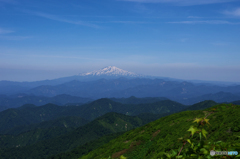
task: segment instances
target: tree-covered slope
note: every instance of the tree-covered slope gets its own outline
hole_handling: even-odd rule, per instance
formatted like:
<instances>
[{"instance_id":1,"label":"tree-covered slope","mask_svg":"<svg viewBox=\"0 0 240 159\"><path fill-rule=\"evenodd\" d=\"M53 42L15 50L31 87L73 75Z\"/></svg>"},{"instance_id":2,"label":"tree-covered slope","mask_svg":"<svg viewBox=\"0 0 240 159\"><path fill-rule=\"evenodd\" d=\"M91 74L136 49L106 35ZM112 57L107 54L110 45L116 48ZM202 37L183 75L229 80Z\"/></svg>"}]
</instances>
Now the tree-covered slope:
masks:
<instances>
[{"instance_id":1,"label":"tree-covered slope","mask_svg":"<svg viewBox=\"0 0 240 159\"><path fill-rule=\"evenodd\" d=\"M155 121L143 126L127 132L99 148L93 151L86 155L81 157L81 159L87 159L114 158L118 158L122 155L130 159L139 159L137 158L154 159L163 157L163 152L167 152L171 150L180 151L180 149L184 144L180 142L177 142L179 138L189 136L191 133L187 131L190 126L194 125L193 121L197 118L207 117L209 120L210 126L205 128L207 132L208 132L206 136L208 141L214 142L219 141L237 145L240 141L240 122L239 118L240 110L240 106L229 104L220 104L204 110L186 111L181 112L170 115L159 119ZM196 137L191 138L191 141L195 141L200 138L195 136ZM235 146L239 153L240 149L240 145ZM190 144L186 144L184 148L185 149L190 147ZM212 111L211 108L216 108L216 111ZM208 150L208 155L209 153L210 147Z\"/></svg>"},{"instance_id":2,"label":"tree-covered slope","mask_svg":"<svg viewBox=\"0 0 240 159\"><path fill-rule=\"evenodd\" d=\"M95 149L96 149L101 146L107 143L111 140L123 134L125 132L118 132L120 133L115 133L108 135L106 135L97 139L91 141L86 143L86 144L79 146L70 151L63 152L59 154L47 157L47 159L78 159L80 155L81 156L84 155Z\"/></svg>"},{"instance_id":3,"label":"tree-covered slope","mask_svg":"<svg viewBox=\"0 0 240 159\"><path fill-rule=\"evenodd\" d=\"M40 141L58 137L59 136L71 131L75 130L76 128L84 125L88 123L89 122L79 117L63 117L58 119L42 122L38 124L35 124L23 127L17 127L11 130L10 133L15 135L0 135L0 148L7 148L23 146L30 145Z\"/></svg>"},{"instance_id":4,"label":"tree-covered slope","mask_svg":"<svg viewBox=\"0 0 240 159\"><path fill-rule=\"evenodd\" d=\"M33 105L25 105L22 107L18 108L14 108L10 109L0 112L0 134L4 134L8 133L8 131L16 127L25 126L38 123L45 121L52 120L58 118L62 116L61 113L72 107L63 107L52 104L48 104L43 106L37 107Z\"/></svg>"},{"instance_id":5,"label":"tree-covered slope","mask_svg":"<svg viewBox=\"0 0 240 159\"><path fill-rule=\"evenodd\" d=\"M214 102L216 101L207 100L205 101L194 104L190 106L185 109L181 110L183 111L190 110L202 110L208 108L209 108L218 104L219 103Z\"/></svg>"},{"instance_id":6,"label":"tree-covered slope","mask_svg":"<svg viewBox=\"0 0 240 159\"><path fill-rule=\"evenodd\" d=\"M128 98L108 98L113 101L122 103L123 104L141 104L148 103L152 103L164 100L168 100L167 98L163 97L151 97L139 98L132 96Z\"/></svg>"},{"instance_id":7,"label":"tree-covered slope","mask_svg":"<svg viewBox=\"0 0 240 159\"><path fill-rule=\"evenodd\" d=\"M176 102L168 100L159 101L154 103L136 104L122 104L111 100L106 98L104 98L95 101L89 104L84 105L76 108L76 112L81 112L80 116L88 120L92 120L99 116L101 116L109 112L115 112L128 115L137 115L143 113L147 113L160 114L170 112L176 112L182 110L186 108L186 106Z\"/></svg>"},{"instance_id":8,"label":"tree-covered slope","mask_svg":"<svg viewBox=\"0 0 240 159\"><path fill-rule=\"evenodd\" d=\"M79 146L75 148L71 151L63 152L59 154L48 157L48 159L70 159L68 158L74 159L78 159L80 155L81 156L84 155L93 150L107 143L111 140L123 134L125 132L122 132L118 133L114 133L110 135L106 135L100 138L89 142L83 145ZM156 120L160 118L171 114L172 113L154 114L148 113L144 113L137 116L137 117L141 119L143 125L144 125L148 123Z\"/></svg>"},{"instance_id":9,"label":"tree-covered slope","mask_svg":"<svg viewBox=\"0 0 240 159\"><path fill-rule=\"evenodd\" d=\"M67 116L76 116L81 117L87 120L93 120L105 114L110 112L114 112L134 116L143 113L147 113L160 114L170 112L177 112L187 107L177 102L167 100L159 101L154 103L138 104L122 104L111 100L106 98L103 98L81 106L58 106L53 104L49 104L42 106L37 107L33 105L25 105L21 107L13 109L10 109L0 112L0 134L6 134L10 132L13 128L21 126L27 126L32 124L36 124L41 122L51 120L62 117Z\"/></svg>"},{"instance_id":10,"label":"tree-covered slope","mask_svg":"<svg viewBox=\"0 0 240 159\"><path fill-rule=\"evenodd\" d=\"M30 159L34 158L36 159L41 158L45 158L52 155L58 154L62 152L72 150L72 149L85 144L90 141L97 139L100 137L114 133L120 132L127 131L140 126L144 123L140 118L136 117L129 116L111 112L113 113L108 113L83 126L76 129L63 135L48 140L44 140L39 142L32 145L24 146L23 147L19 146L14 148L1 148L0 158L6 158L10 159L14 158L23 159Z\"/></svg>"},{"instance_id":11,"label":"tree-covered slope","mask_svg":"<svg viewBox=\"0 0 240 159\"><path fill-rule=\"evenodd\" d=\"M106 138L104 136L102 140L101 138L88 144L86 144L86 148L84 148L81 146L77 148L76 147L73 151L67 152L62 153L58 155L52 156L52 159L68 159L71 155L71 158L79 158L79 156L81 156L85 154L90 150L93 150L102 145L110 141L110 138ZM145 124L149 123L150 122L154 121L160 118L173 114L173 112L169 112L171 113L154 114L150 113L144 113L137 115L144 123ZM203 110L203 109L211 107L213 104L216 105L216 103L212 101L204 101L206 102L201 102L196 104L196 105L190 106L190 109L196 109ZM106 140L107 139L109 140ZM101 141L98 141L99 140ZM103 142L104 141L106 142Z\"/></svg>"}]
</instances>

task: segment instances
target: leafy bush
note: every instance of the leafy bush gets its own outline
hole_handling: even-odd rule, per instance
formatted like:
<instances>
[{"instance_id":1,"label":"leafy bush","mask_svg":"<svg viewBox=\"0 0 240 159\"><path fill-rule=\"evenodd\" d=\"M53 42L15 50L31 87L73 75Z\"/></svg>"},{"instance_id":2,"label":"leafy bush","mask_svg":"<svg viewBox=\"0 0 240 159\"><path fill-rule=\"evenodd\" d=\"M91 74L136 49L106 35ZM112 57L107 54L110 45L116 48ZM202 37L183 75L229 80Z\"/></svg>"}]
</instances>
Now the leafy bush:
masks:
<instances>
[{"instance_id":1,"label":"leafy bush","mask_svg":"<svg viewBox=\"0 0 240 159\"><path fill-rule=\"evenodd\" d=\"M197 125L198 126L192 126L186 131L190 131L191 133L189 137L182 137L178 139L183 143L182 147L178 149L179 153L178 154L175 150L171 150L171 153L167 152L162 152L163 156L161 159L168 158L177 158L175 159L182 158L180 159L193 158L201 159L210 158L229 158L233 159L236 158L240 158L240 155L234 156L228 156L230 155L223 156L217 155L213 156L209 155L211 150L218 151L239 151L240 153L240 143L233 144L228 142L228 143L220 141L214 142L208 142L207 140L204 141L202 137L203 136L206 140L207 136L208 132L203 128L205 125L210 125L209 120L207 117L208 116L216 111L216 108L213 108L206 117L200 118L196 118L193 122L195 123L196 121ZM183 150L184 147L187 143L191 145ZM195 140L198 138L195 134L199 133L199 141Z\"/></svg>"}]
</instances>

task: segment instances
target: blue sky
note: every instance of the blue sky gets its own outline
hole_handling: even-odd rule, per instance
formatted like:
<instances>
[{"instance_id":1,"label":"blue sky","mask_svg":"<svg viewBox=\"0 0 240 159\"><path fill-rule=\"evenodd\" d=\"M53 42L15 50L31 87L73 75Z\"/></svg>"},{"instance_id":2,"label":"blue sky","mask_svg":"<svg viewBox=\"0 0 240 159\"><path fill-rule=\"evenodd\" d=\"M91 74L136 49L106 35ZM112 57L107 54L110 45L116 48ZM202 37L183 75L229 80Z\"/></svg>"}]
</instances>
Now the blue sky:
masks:
<instances>
[{"instance_id":1,"label":"blue sky","mask_svg":"<svg viewBox=\"0 0 240 159\"><path fill-rule=\"evenodd\" d=\"M130 71L147 75L163 76L184 79L214 80L221 81L231 81L240 82L240 0L139 0L57 0L0 0L0 80L27 81L50 79L78 74L99 69L111 65Z\"/></svg>"}]
</instances>

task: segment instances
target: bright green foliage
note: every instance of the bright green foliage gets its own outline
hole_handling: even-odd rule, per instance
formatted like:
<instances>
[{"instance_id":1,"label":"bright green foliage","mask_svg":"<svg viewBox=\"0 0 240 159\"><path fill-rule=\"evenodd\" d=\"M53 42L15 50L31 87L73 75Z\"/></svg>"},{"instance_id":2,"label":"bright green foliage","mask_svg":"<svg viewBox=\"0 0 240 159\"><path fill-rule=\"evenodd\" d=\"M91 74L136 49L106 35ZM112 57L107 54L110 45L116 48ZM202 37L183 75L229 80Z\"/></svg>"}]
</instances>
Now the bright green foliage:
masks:
<instances>
[{"instance_id":1,"label":"bright green foliage","mask_svg":"<svg viewBox=\"0 0 240 159\"><path fill-rule=\"evenodd\" d=\"M103 157L107 158L109 156L116 156L114 159L118 159L120 158L115 155L124 151L123 155L128 158L135 159L141 158L142 159L173 159L177 158L188 159L197 159L220 158L225 156L214 155L214 157L210 156L210 150L223 151L236 151L240 152L240 131L237 129L240 124L239 118L240 110L240 106L236 106L231 104L221 104L204 110L192 111L186 111L174 114L161 118L142 127L129 131L99 148L80 158L83 159L97 159ZM232 156L229 158L237 158L240 156ZM139 144L135 145L133 144L139 141ZM179 138L179 142L177 142Z\"/></svg>"},{"instance_id":2,"label":"bright green foliage","mask_svg":"<svg viewBox=\"0 0 240 159\"><path fill-rule=\"evenodd\" d=\"M240 144L236 144L226 143L220 141L211 143L211 142L206 143L206 141L203 141L201 137L201 133L206 138L207 131L204 129L197 129L200 127L206 125L204 124L209 124L210 126L209 119L203 118L197 118L193 121L199 124L197 128L192 126L186 131L190 131L192 137L197 132L198 132L200 137L200 141L198 142L192 143L189 138L185 140L182 138L180 138L184 143L178 155L175 152L171 154L164 153L167 158L196 158L200 159L209 158L224 158L224 156L220 156L216 155L217 156L211 156L210 153L211 150L220 151L234 151L239 150L240 146ZM192 145L190 146L192 147L186 148L183 152L182 149L187 142ZM236 156L228 156L228 158L240 158L240 155ZM211 109L213 111L217 109ZM182 150L182 155L180 155L181 153Z\"/></svg>"},{"instance_id":3,"label":"bright green foliage","mask_svg":"<svg viewBox=\"0 0 240 159\"><path fill-rule=\"evenodd\" d=\"M199 131L198 130L198 129L192 126L191 126L188 131L190 131L192 135L193 136L195 132Z\"/></svg>"},{"instance_id":4,"label":"bright green foliage","mask_svg":"<svg viewBox=\"0 0 240 159\"><path fill-rule=\"evenodd\" d=\"M122 155L121 154L120 159L128 159Z\"/></svg>"}]
</instances>

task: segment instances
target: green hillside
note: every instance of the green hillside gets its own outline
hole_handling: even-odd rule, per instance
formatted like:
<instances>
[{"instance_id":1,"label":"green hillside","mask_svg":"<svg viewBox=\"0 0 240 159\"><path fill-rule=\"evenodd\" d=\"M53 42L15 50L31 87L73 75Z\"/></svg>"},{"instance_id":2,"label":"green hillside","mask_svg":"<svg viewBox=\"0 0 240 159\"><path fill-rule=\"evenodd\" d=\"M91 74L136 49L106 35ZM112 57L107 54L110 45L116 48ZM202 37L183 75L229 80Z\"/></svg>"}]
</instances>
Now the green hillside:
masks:
<instances>
[{"instance_id":1,"label":"green hillside","mask_svg":"<svg viewBox=\"0 0 240 159\"><path fill-rule=\"evenodd\" d=\"M67 110L71 109L71 107L63 107L52 104L46 104L46 105L38 107L37 107L33 105L25 105L22 107L9 109L4 111L0 112L0 134L6 134L12 129L16 127L24 126L28 126L32 124L36 124L42 122L56 119L57 118L65 116L60 114Z\"/></svg>"},{"instance_id":2,"label":"green hillside","mask_svg":"<svg viewBox=\"0 0 240 159\"><path fill-rule=\"evenodd\" d=\"M187 107L179 103L169 100L165 100L152 103L138 104L122 104L111 100L106 98L104 98L95 101L89 104L84 105L80 107L76 107L75 111L81 113L80 116L88 120L92 120L109 112L115 112L128 115L132 115L132 116L141 114L142 113L148 113L159 114L171 112L176 112L182 110L186 108Z\"/></svg>"},{"instance_id":3,"label":"green hillside","mask_svg":"<svg viewBox=\"0 0 240 159\"><path fill-rule=\"evenodd\" d=\"M23 146L30 145L36 143L40 141L49 139L57 137L71 131L75 130L75 128L82 126L88 123L89 122L79 117L63 117L61 118L49 121L38 123L40 124L34 124L29 126L23 127L17 127L13 129L11 133L13 134L17 132L18 135L0 135L0 148L7 148ZM23 133L19 132L23 131Z\"/></svg>"},{"instance_id":4,"label":"green hillside","mask_svg":"<svg viewBox=\"0 0 240 159\"><path fill-rule=\"evenodd\" d=\"M209 108L218 104L218 103L215 102L211 100L208 100L194 104L190 106L185 109L181 110L183 111L190 110L202 110L208 108Z\"/></svg>"},{"instance_id":5,"label":"green hillside","mask_svg":"<svg viewBox=\"0 0 240 159\"><path fill-rule=\"evenodd\" d=\"M167 116L159 119L155 121L143 126L127 132L99 148L80 158L83 159L89 159L114 158L120 158L122 155L130 159L154 159L162 157L168 158L161 152L168 152L172 150L179 152L181 147L183 146L183 142L178 142L178 138L185 137L189 137L191 133L187 131L193 125L197 124L192 122L197 118L207 117L211 125L203 128L208 132L206 136L206 143L210 142L214 142L221 141L229 144L227 145L223 145L217 150L234 150L227 147L230 145L234 147L235 143L235 150L240 151L240 144L239 146L240 138L237 136L240 136L240 122L239 118L240 110L240 106L229 104L220 104L204 110L185 111ZM194 137L190 138L192 142L196 142L200 139L196 134ZM182 153L186 151L190 148L191 144L186 144L182 152ZM208 147L206 152L207 154L212 147ZM216 108L216 111L211 110L212 108Z\"/></svg>"},{"instance_id":6,"label":"green hillside","mask_svg":"<svg viewBox=\"0 0 240 159\"><path fill-rule=\"evenodd\" d=\"M17 127L24 127L42 122L56 119L62 117L71 116L75 116L82 117L83 119L91 121L105 114L110 112L114 112L134 116L143 113L147 113L160 114L165 113L176 112L184 109L186 106L176 102L168 100L159 101L154 103L138 104L122 104L111 100L106 98L103 98L87 104L80 106L59 106L52 104L45 104L47 105L37 107L33 105L25 105L19 108L10 109L0 112L0 134L8 134L12 133L16 135L24 131L19 128L18 131L13 131L11 130Z\"/></svg>"},{"instance_id":7,"label":"green hillside","mask_svg":"<svg viewBox=\"0 0 240 159\"><path fill-rule=\"evenodd\" d=\"M37 143L31 145L25 146L20 146L13 148L4 148L0 149L1 153L0 154L0 158L5 158L10 159L14 158L23 159L30 159L34 158L36 159L45 158L52 155L58 154L62 152L71 150L77 147L85 144L100 137L114 133L122 132L130 130L143 125L143 121L139 118L116 113L108 113L102 116L87 124L72 131L60 136L50 139L41 141Z\"/></svg>"},{"instance_id":8,"label":"green hillside","mask_svg":"<svg viewBox=\"0 0 240 159\"><path fill-rule=\"evenodd\" d=\"M91 141L86 143L86 144L79 146L70 151L60 153L60 154L47 157L47 159L78 159L80 155L81 156L88 153L93 150L96 149L101 146L107 143L111 140L123 134L125 132L118 132L120 133L115 133L108 135L106 135L102 137Z\"/></svg>"},{"instance_id":9,"label":"green hillside","mask_svg":"<svg viewBox=\"0 0 240 159\"><path fill-rule=\"evenodd\" d=\"M45 158L54 155L53 157L66 156L71 156L77 158L107 143L121 132L125 132L161 118L165 118L172 114L186 109L186 106L176 102L168 100L164 100L153 103L137 104L123 104L104 98L106 99L100 99L80 107L74 106L60 106L49 104L43 106L37 107L33 105L26 105L17 109L12 109L1 112L0 122L4 126L8 126L8 123L14 124L7 132L14 135L1 135L0 142L1 151L0 158L15 158L12 156L18 156L18 158ZM205 101L189 107L191 109L201 109L209 107L216 103L210 101ZM87 124L86 119L93 120ZM82 147L85 143L85 148Z\"/></svg>"}]
</instances>

